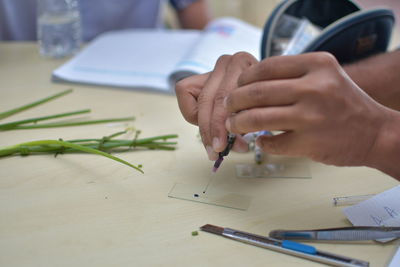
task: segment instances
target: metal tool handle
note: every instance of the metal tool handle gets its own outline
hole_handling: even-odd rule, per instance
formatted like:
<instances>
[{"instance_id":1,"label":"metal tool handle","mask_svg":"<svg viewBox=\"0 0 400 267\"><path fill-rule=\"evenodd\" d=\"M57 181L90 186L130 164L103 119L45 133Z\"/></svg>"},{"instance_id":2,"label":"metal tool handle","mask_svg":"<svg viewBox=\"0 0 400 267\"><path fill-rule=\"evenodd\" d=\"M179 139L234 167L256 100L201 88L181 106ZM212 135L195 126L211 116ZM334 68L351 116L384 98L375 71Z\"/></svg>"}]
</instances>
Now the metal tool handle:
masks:
<instances>
[{"instance_id":1,"label":"metal tool handle","mask_svg":"<svg viewBox=\"0 0 400 267\"><path fill-rule=\"evenodd\" d=\"M344 228L321 229L319 230L275 230L270 232L269 236L273 238L279 239L302 240L327 240L350 241L356 241L371 240L391 238L400 238L400 228L371 227L346 227Z\"/></svg>"}]
</instances>

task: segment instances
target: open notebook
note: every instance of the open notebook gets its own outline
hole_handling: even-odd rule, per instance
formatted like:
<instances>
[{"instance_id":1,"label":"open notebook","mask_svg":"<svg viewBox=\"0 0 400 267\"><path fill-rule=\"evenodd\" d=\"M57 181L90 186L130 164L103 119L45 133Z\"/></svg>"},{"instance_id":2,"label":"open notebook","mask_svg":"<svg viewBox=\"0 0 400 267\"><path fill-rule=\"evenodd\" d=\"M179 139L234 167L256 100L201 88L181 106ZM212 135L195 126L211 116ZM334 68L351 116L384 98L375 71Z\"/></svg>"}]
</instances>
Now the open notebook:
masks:
<instances>
[{"instance_id":1,"label":"open notebook","mask_svg":"<svg viewBox=\"0 0 400 267\"><path fill-rule=\"evenodd\" d=\"M65 64L53 71L52 77L53 81L80 83L115 87L136 88L148 90L156 90L164 92L172 92L176 81L189 75L207 72L212 70L218 57L224 54L233 54L239 51L247 51L259 59L259 49L261 37L261 30L240 20L232 18L221 18L210 23L204 31L186 30L125 30L106 33L101 35Z\"/></svg>"}]
</instances>

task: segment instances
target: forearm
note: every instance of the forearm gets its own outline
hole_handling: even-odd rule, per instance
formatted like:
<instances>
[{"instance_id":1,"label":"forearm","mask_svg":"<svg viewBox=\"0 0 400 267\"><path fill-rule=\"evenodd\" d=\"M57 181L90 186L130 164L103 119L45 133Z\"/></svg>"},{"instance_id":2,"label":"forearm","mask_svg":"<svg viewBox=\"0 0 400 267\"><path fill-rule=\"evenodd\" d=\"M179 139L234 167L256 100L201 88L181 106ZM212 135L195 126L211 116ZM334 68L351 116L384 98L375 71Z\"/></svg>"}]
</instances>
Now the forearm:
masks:
<instances>
[{"instance_id":1,"label":"forearm","mask_svg":"<svg viewBox=\"0 0 400 267\"><path fill-rule=\"evenodd\" d=\"M187 7L182 10L177 11L179 22L181 27L185 29L203 29L211 19L211 14L207 4L207 0L197 0Z\"/></svg>"},{"instance_id":2,"label":"forearm","mask_svg":"<svg viewBox=\"0 0 400 267\"><path fill-rule=\"evenodd\" d=\"M399 162L400 158L400 140L399 136L400 130L400 112L392 110L388 110L388 115L385 121L373 148L371 151L366 163L367 166L375 168L391 176L400 181L400 166Z\"/></svg>"},{"instance_id":3,"label":"forearm","mask_svg":"<svg viewBox=\"0 0 400 267\"><path fill-rule=\"evenodd\" d=\"M344 66L345 70L355 83L374 99L384 105L393 109L400 110L400 50L378 55Z\"/></svg>"}]
</instances>

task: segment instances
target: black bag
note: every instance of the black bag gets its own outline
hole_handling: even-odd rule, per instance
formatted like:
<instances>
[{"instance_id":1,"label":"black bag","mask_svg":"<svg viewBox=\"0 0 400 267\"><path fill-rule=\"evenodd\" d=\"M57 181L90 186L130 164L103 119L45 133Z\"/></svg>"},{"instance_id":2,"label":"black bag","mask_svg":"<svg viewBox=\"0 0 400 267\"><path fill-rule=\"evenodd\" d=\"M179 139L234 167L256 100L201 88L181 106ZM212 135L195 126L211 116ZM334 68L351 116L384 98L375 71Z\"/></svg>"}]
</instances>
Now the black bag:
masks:
<instances>
[{"instance_id":1,"label":"black bag","mask_svg":"<svg viewBox=\"0 0 400 267\"><path fill-rule=\"evenodd\" d=\"M294 54L316 51L327 51L333 54L340 63L346 63L360 59L371 55L377 53L386 51L389 43L394 23L394 13L389 9L382 8L370 10L362 10L357 4L350 0L284 0L275 8L265 25L261 45L261 59L276 55L280 55L282 51L276 48L277 40L283 40L286 38L294 41L293 36L284 36L294 34L281 31L282 25L286 23L286 29L289 29L293 19L298 21L302 19L308 22L314 27L321 30L315 37L311 38L307 44Z\"/></svg>"}]
</instances>

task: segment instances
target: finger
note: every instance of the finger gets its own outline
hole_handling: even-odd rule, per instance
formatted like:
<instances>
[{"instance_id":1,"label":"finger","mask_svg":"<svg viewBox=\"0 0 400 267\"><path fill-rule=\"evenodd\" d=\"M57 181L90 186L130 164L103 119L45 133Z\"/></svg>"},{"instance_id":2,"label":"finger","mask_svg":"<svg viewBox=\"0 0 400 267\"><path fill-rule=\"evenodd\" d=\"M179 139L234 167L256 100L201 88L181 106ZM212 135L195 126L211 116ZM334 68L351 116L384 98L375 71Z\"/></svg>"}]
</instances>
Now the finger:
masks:
<instances>
[{"instance_id":1,"label":"finger","mask_svg":"<svg viewBox=\"0 0 400 267\"><path fill-rule=\"evenodd\" d=\"M271 136L264 135L257 138L256 143L262 150L268 153L278 155L295 156L299 156L302 154L297 147L296 140L296 136L295 132L289 131L290 132L285 132L277 135Z\"/></svg>"},{"instance_id":2,"label":"finger","mask_svg":"<svg viewBox=\"0 0 400 267\"><path fill-rule=\"evenodd\" d=\"M239 86L242 86L251 83L264 80L289 79L294 78L298 78L302 76L308 72L308 68L307 61L310 55L306 54L301 55L289 56L278 56L265 59L257 64L252 66L242 73L240 77L238 82Z\"/></svg>"},{"instance_id":3,"label":"finger","mask_svg":"<svg viewBox=\"0 0 400 267\"><path fill-rule=\"evenodd\" d=\"M235 142L232 148L233 151L241 153L248 152L249 148L249 146L245 139L240 135L237 135L236 138Z\"/></svg>"},{"instance_id":4,"label":"finger","mask_svg":"<svg viewBox=\"0 0 400 267\"><path fill-rule=\"evenodd\" d=\"M213 143L212 142L214 151L219 152L223 151L227 144L227 132L225 126L225 121L228 116L228 112L224 106L223 102L225 98L229 93L237 88L237 80L242 71L258 61L250 54L243 52L239 52L232 56L229 63L226 67L225 76L221 82L220 87L216 94L214 101L214 106L212 115L211 126L211 135Z\"/></svg>"},{"instance_id":5,"label":"finger","mask_svg":"<svg viewBox=\"0 0 400 267\"><path fill-rule=\"evenodd\" d=\"M284 131L293 130L299 127L299 122L297 119L298 115L293 108L289 107L270 107L268 108L256 108L248 110L243 111L232 115L226 120L226 127L230 132L240 134L265 130L272 131Z\"/></svg>"},{"instance_id":6,"label":"finger","mask_svg":"<svg viewBox=\"0 0 400 267\"><path fill-rule=\"evenodd\" d=\"M220 87L221 82L225 74L227 64L229 64L230 56L224 55L218 59L214 69L210 74L205 84L205 85L198 98L198 122L200 134L204 145L208 153L209 159L214 160L217 155L212 148L212 141L210 127L214 105L215 96L217 92Z\"/></svg>"},{"instance_id":7,"label":"finger","mask_svg":"<svg viewBox=\"0 0 400 267\"><path fill-rule=\"evenodd\" d=\"M175 87L176 96L177 96L178 105L183 116L189 123L197 125L198 123L198 97L205 83L209 76L209 73L199 75L195 75L184 79L178 82Z\"/></svg>"},{"instance_id":8,"label":"finger","mask_svg":"<svg viewBox=\"0 0 400 267\"><path fill-rule=\"evenodd\" d=\"M252 83L239 88L229 94L225 101L225 105L228 112L235 113L247 109L258 107L291 105L299 99L299 94L298 86L299 82L297 80L285 80L263 81Z\"/></svg>"}]
</instances>

